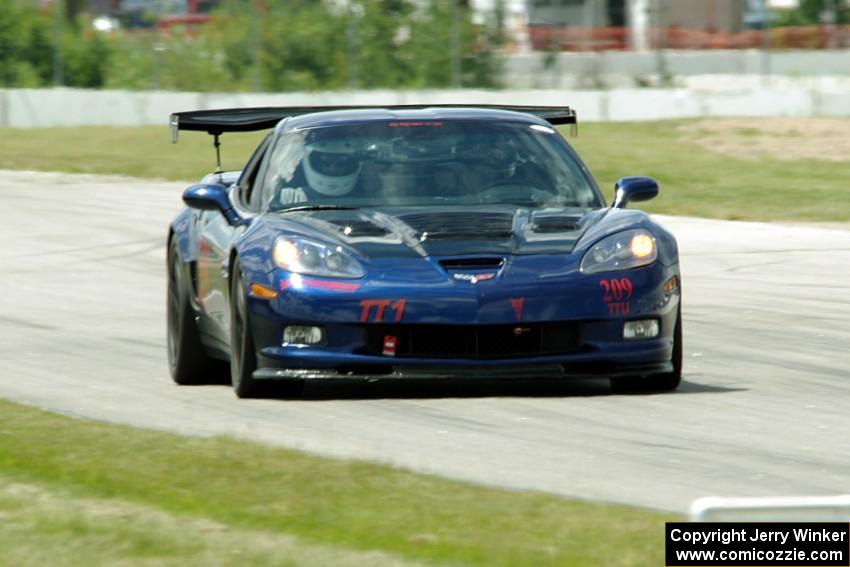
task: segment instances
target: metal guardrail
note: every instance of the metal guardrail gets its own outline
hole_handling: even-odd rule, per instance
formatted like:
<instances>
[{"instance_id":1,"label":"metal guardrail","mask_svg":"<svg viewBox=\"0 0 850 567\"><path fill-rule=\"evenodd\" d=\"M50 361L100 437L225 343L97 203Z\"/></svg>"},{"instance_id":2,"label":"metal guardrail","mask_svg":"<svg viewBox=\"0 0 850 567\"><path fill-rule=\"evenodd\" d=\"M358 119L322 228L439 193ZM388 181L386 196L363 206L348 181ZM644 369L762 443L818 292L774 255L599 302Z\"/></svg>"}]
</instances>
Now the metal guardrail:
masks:
<instances>
[{"instance_id":1,"label":"metal guardrail","mask_svg":"<svg viewBox=\"0 0 850 567\"><path fill-rule=\"evenodd\" d=\"M772 497L726 498L716 497L706 497L697 499L692 503L689 516L692 521L703 522L744 522L767 521L808 522L850 522L850 494L835 496Z\"/></svg>"}]
</instances>

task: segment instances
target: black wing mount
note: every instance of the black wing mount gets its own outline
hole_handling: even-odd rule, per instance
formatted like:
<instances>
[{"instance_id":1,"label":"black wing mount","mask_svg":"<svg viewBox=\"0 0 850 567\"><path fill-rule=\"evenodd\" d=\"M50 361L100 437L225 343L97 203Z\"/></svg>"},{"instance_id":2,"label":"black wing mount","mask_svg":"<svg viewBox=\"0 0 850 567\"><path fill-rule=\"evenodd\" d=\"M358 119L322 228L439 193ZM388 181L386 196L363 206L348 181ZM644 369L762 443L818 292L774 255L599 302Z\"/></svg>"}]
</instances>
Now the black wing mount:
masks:
<instances>
[{"instance_id":1,"label":"black wing mount","mask_svg":"<svg viewBox=\"0 0 850 567\"><path fill-rule=\"evenodd\" d=\"M554 125L572 124L571 136L577 136L577 113L568 107L522 106L455 104L424 104L422 105L365 106L288 107L267 107L188 111L175 113L170 116L170 123L173 143L177 142L180 130L193 131L204 131L216 137L226 132L246 132L263 130L275 127L277 123L286 118L311 113L342 110L384 109L389 110L418 110L430 108L474 108L512 111L535 115Z\"/></svg>"}]
</instances>

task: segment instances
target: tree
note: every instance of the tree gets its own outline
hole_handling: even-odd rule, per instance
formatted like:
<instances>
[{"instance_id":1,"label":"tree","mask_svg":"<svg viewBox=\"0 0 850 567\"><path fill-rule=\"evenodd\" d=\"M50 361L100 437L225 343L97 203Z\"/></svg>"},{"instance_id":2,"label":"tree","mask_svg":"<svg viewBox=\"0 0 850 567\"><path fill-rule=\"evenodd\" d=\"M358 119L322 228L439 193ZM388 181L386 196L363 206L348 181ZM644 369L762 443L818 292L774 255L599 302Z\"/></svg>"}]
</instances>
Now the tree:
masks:
<instances>
[{"instance_id":1,"label":"tree","mask_svg":"<svg viewBox=\"0 0 850 567\"><path fill-rule=\"evenodd\" d=\"M796 26L815 25L823 23L822 16L828 8L835 9L836 21L833 23L844 24L850 23L850 7L842 0L801 0L798 8L779 13L774 22L774 26Z\"/></svg>"},{"instance_id":2,"label":"tree","mask_svg":"<svg viewBox=\"0 0 850 567\"><path fill-rule=\"evenodd\" d=\"M12 0L8 0L0 11L0 85L7 87L25 86L36 87L48 84L51 76L52 60L55 39L52 39L49 16L42 14L30 3Z\"/></svg>"},{"instance_id":3,"label":"tree","mask_svg":"<svg viewBox=\"0 0 850 567\"><path fill-rule=\"evenodd\" d=\"M470 87L497 87L501 68L501 61L496 49L501 44L498 35L485 27L480 27L473 24L470 10L460 5L455 12L445 0L431 0L426 9L412 18L411 40L409 46L409 56L415 68L413 87L447 87L452 85L451 66L451 35L453 13L457 15L460 19L461 86Z\"/></svg>"},{"instance_id":4,"label":"tree","mask_svg":"<svg viewBox=\"0 0 850 567\"><path fill-rule=\"evenodd\" d=\"M87 0L52 0L53 3L57 3L60 1L64 2L65 17L67 22L74 26L78 25L80 17L84 11L88 4Z\"/></svg>"},{"instance_id":5,"label":"tree","mask_svg":"<svg viewBox=\"0 0 850 567\"><path fill-rule=\"evenodd\" d=\"M61 47L65 85L89 88L159 88L201 91L247 90L259 88L263 90L282 91L357 88L422 88L451 86L452 14L457 14L462 86L492 87L497 84L500 62L497 50L502 41L500 17L496 12L489 25L473 25L468 3L460 0L456 11L447 0L328 0L288 0L282 3L259 0L226 0L214 13L211 21L189 34L136 30L107 37L92 30L79 15L83 0L56 0L53 9L66 8L75 20L58 35L55 18L49 13L41 13L32 0L0 0L4 5L0 12L0 87L47 86L53 81L54 56Z\"/></svg>"},{"instance_id":6,"label":"tree","mask_svg":"<svg viewBox=\"0 0 850 567\"><path fill-rule=\"evenodd\" d=\"M203 34L221 47L225 66L235 87L242 89L252 87L246 78L254 63L254 52L259 51L263 89L283 91L347 88L353 80L359 88L443 87L452 84L449 57L450 10L445 0L433 0L426 5L408 0L353 0L349 3L292 0L286 3L270 3L262 18L259 41L252 34L251 11L246 9L249 0L231 0L220 9L214 23L204 28ZM479 27L472 24L469 10L461 8L462 83L467 86L495 86L500 63L495 51L502 41L497 26Z\"/></svg>"},{"instance_id":7,"label":"tree","mask_svg":"<svg viewBox=\"0 0 850 567\"><path fill-rule=\"evenodd\" d=\"M67 31L63 39L64 80L67 86L87 88L100 88L106 85L107 72L111 50L105 39L99 34L90 32L84 35L71 31Z\"/></svg>"}]
</instances>

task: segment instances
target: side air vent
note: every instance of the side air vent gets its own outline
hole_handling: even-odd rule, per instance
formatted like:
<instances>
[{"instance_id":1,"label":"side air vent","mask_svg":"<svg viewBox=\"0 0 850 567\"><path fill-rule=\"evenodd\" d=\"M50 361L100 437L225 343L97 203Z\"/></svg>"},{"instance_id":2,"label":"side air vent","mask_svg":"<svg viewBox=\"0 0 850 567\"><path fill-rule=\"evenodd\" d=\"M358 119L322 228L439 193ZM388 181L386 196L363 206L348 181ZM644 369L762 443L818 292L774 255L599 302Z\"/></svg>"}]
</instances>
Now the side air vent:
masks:
<instances>
[{"instance_id":1,"label":"side air vent","mask_svg":"<svg viewBox=\"0 0 850 567\"><path fill-rule=\"evenodd\" d=\"M533 218L532 222L531 231L538 233L550 233L571 232L575 230L581 217L557 216L541 216Z\"/></svg>"},{"instance_id":2,"label":"side air vent","mask_svg":"<svg viewBox=\"0 0 850 567\"><path fill-rule=\"evenodd\" d=\"M448 269L489 268L499 268L503 263L503 258L495 257L477 257L473 258L468 258L448 259L440 260L439 263L443 268Z\"/></svg>"}]
</instances>

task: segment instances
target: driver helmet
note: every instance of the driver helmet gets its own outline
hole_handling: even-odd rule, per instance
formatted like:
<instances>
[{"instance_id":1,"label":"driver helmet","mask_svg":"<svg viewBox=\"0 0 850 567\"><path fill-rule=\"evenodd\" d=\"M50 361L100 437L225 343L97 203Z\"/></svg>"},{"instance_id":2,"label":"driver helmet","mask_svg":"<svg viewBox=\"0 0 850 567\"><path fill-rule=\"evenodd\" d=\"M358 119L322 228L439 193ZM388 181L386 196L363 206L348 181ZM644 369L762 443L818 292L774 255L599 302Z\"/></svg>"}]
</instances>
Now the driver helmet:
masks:
<instances>
[{"instance_id":1,"label":"driver helmet","mask_svg":"<svg viewBox=\"0 0 850 567\"><path fill-rule=\"evenodd\" d=\"M511 178L515 173L519 159L517 150L512 142L501 136L494 140L480 141L463 152L470 164L494 179L504 179Z\"/></svg>"},{"instance_id":2,"label":"driver helmet","mask_svg":"<svg viewBox=\"0 0 850 567\"><path fill-rule=\"evenodd\" d=\"M504 140L502 140L493 145L491 150L485 159L488 166L492 168L495 175L499 178L510 178L515 174L517 165L518 157L516 149L512 143Z\"/></svg>"},{"instance_id":3,"label":"driver helmet","mask_svg":"<svg viewBox=\"0 0 850 567\"><path fill-rule=\"evenodd\" d=\"M358 180L361 168L361 164L353 142L349 140L315 140L306 142L303 164L306 181L310 188L325 196L342 196L351 192Z\"/></svg>"}]
</instances>

